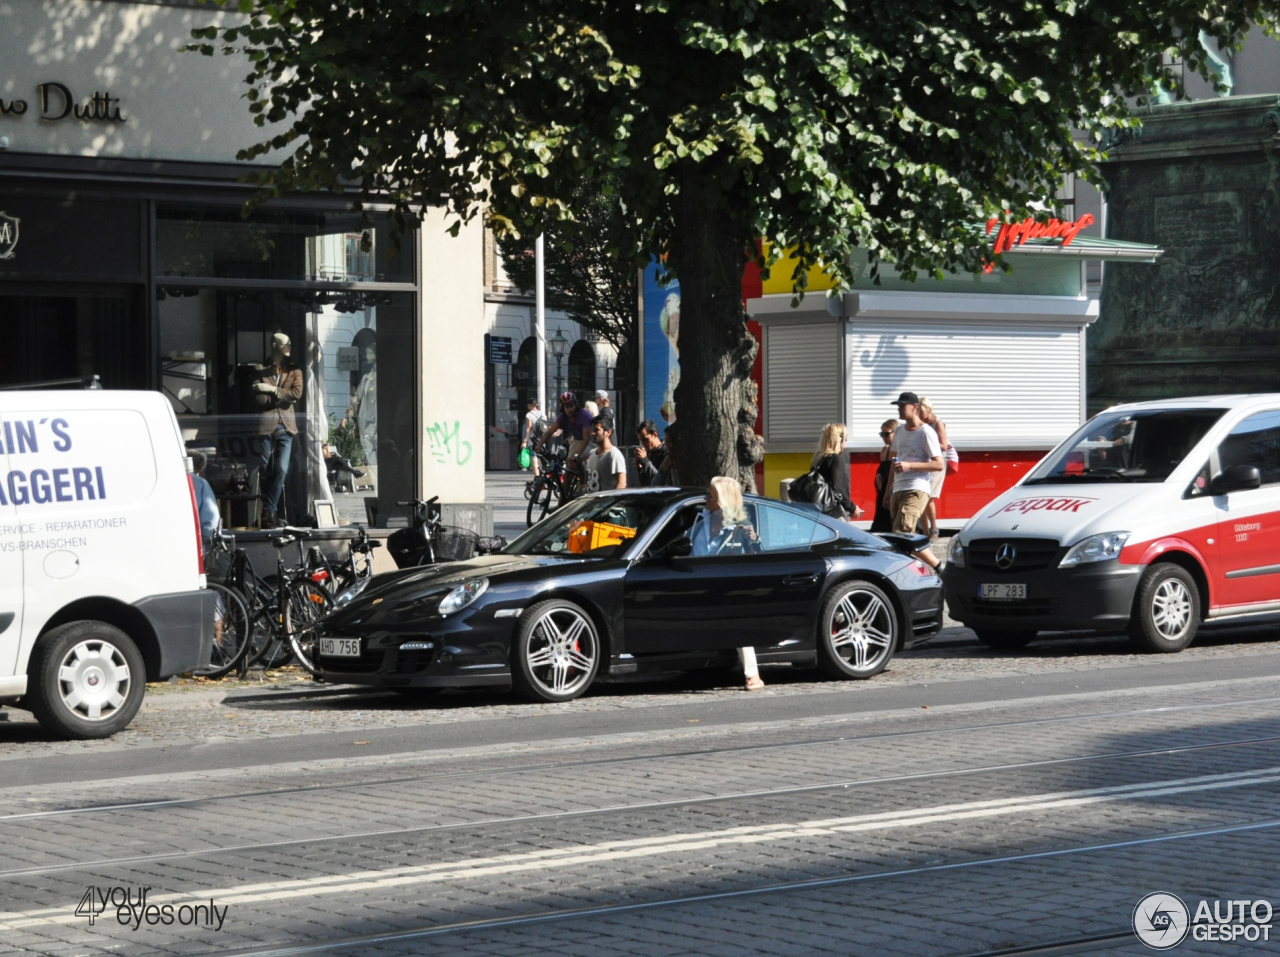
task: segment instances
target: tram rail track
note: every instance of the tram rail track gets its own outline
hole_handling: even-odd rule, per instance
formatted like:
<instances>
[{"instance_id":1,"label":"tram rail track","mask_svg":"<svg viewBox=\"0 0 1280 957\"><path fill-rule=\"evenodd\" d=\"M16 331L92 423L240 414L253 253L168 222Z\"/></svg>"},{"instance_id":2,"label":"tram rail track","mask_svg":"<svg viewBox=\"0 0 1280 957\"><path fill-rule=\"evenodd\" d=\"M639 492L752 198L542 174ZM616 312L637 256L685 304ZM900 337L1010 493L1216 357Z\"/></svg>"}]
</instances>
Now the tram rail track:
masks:
<instances>
[{"instance_id":1,"label":"tram rail track","mask_svg":"<svg viewBox=\"0 0 1280 957\"><path fill-rule=\"evenodd\" d=\"M925 728L860 735L838 735L792 741L675 751L659 751L571 761L512 764L462 770L444 771L325 784L314 784L189 797L91 805L0 815L0 828L10 822L77 815L193 806L249 798L276 798L293 794L358 789L426 781L599 767L660 759L665 760L735 754L744 754L837 744L853 744L913 737L975 733L1022 727L1127 717L1222 709L1280 703L1280 696L1232 701L1131 709L988 723L947 728Z\"/></svg>"},{"instance_id":2,"label":"tram rail track","mask_svg":"<svg viewBox=\"0 0 1280 957\"><path fill-rule=\"evenodd\" d=\"M414 927L398 931L352 936L302 944L273 945L200 952L191 957L298 957L348 948L363 948L471 933L525 927L554 922L604 917L740 899L967 870L993 866L1158 845L1176 841L1209 838L1280 828L1280 818L1241 824L1168 833L1110 842L1080 845L967 860L773 884L623 904L553 910L535 914L489 918ZM966 954L961 957L1015 957L1068 952L1072 949L1133 939L1131 931L1098 934Z\"/></svg>"},{"instance_id":3,"label":"tram rail track","mask_svg":"<svg viewBox=\"0 0 1280 957\"><path fill-rule=\"evenodd\" d=\"M1015 771L1101 761L1183 754L1262 744L1280 744L1280 734L1178 747L1109 752L998 765L991 765L764 789L522 815L478 819L469 821L419 825L261 842L205 847L80 862L70 862L0 871L0 878L18 878L110 867L134 866L170 861L380 838L399 838L409 835L483 828L653 811L740 801L747 801L892 784Z\"/></svg>"}]
</instances>

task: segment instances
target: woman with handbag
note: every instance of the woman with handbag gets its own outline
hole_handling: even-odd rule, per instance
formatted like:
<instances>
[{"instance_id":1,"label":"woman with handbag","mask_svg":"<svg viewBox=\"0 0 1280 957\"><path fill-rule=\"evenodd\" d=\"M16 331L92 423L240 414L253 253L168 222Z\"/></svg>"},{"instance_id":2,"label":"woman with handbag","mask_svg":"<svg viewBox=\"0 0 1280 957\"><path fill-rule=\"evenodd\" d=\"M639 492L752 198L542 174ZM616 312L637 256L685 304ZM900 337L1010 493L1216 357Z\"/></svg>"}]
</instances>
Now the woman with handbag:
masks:
<instances>
[{"instance_id":1,"label":"woman with handbag","mask_svg":"<svg viewBox=\"0 0 1280 957\"><path fill-rule=\"evenodd\" d=\"M850 499L850 469L844 450L846 444L847 430L843 424L831 423L823 427L818 449L812 460L811 473L816 473L822 477L831 491L833 500L825 511L828 516L845 520L861 518L863 511Z\"/></svg>"},{"instance_id":2,"label":"woman with handbag","mask_svg":"<svg viewBox=\"0 0 1280 957\"><path fill-rule=\"evenodd\" d=\"M944 451L947 464L945 470L930 472L931 489L929 503L924 514L925 531L933 542L939 539L937 509L946 475L951 472L958 471L958 455L950 444L946 426L938 417L927 396L920 396L920 415L922 420L936 432L939 444Z\"/></svg>"}]
</instances>

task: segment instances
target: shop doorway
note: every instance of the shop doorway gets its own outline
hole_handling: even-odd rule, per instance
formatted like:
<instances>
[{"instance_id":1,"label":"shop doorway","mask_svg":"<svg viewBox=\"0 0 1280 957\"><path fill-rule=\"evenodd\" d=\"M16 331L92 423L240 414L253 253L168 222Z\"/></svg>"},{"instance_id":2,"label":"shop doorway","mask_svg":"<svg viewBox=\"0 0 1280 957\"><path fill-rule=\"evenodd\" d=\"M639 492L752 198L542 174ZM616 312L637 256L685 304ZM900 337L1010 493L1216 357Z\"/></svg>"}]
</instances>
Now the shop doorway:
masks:
<instances>
[{"instance_id":1,"label":"shop doorway","mask_svg":"<svg viewBox=\"0 0 1280 957\"><path fill-rule=\"evenodd\" d=\"M51 380L100 378L101 387L112 389L149 389L149 344L141 291L127 287L68 295L65 285L54 295L35 288L30 294L0 294L0 386L14 386Z\"/></svg>"},{"instance_id":2,"label":"shop doorway","mask_svg":"<svg viewBox=\"0 0 1280 957\"><path fill-rule=\"evenodd\" d=\"M596 353L591 343L585 340L578 340L570 349L568 360L568 389L576 394L580 404L592 399L596 388Z\"/></svg>"}]
</instances>

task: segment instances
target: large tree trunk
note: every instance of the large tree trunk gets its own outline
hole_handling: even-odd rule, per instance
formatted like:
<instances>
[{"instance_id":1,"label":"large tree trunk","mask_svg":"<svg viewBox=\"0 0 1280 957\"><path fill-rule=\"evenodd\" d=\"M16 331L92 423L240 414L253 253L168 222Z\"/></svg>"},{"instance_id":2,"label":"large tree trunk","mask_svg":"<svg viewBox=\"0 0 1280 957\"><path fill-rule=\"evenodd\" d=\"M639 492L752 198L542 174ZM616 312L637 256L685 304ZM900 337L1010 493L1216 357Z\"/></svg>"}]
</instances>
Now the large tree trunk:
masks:
<instances>
[{"instance_id":1,"label":"large tree trunk","mask_svg":"<svg viewBox=\"0 0 1280 957\"><path fill-rule=\"evenodd\" d=\"M706 485L713 476L722 475L738 479L746 490L755 491L755 464L763 459L763 443L754 431L757 409L757 387L750 377L758 347L747 329L742 297L742 276L753 237L731 202L710 177L691 164L682 169L669 262L680 282L681 304L679 339L680 380L675 392L676 423L674 427L676 460L683 485Z\"/></svg>"}]
</instances>

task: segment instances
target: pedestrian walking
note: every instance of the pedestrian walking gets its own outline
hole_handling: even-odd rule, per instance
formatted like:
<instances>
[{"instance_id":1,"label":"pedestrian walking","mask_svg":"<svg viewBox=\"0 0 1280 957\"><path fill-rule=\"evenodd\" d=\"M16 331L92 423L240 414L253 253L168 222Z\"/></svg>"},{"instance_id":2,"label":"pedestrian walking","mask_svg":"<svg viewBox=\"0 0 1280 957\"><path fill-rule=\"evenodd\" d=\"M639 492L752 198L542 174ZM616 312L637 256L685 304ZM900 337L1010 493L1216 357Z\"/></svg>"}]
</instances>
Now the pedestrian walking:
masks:
<instances>
[{"instance_id":1,"label":"pedestrian walking","mask_svg":"<svg viewBox=\"0 0 1280 957\"><path fill-rule=\"evenodd\" d=\"M949 441L946 426L938 417L929 398L922 395L920 399L920 414L923 421L936 432L939 444L944 454L944 469L930 473L930 500L925 513L925 530L932 542L938 540L939 536L937 520L937 511L944 482L947 474L945 464Z\"/></svg>"},{"instance_id":2,"label":"pedestrian walking","mask_svg":"<svg viewBox=\"0 0 1280 957\"><path fill-rule=\"evenodd\" d=\"M595 401L599 410L598 414L606 419L607 424L610 431L616 434L616 414L611 405L609 394L606 390L597 390L595 393Z\"/></svg>"},{"instance_id":3,"label":"pedestrian walking","mask_svg":"<svg viewBox=\"0 0 1280 957\"><path fill-rule=\"evenodd\" d=\"M835 501L826 513L831 517L847 520L860 518L864 511L851 500L849 464L844 453L847 436L846 426L839 423L829 423L823 427L818 447L811 463L811 471L820 474L834 494Z\"/></svg>"},{"instance_id":4,"label":"pedestrian walking","mask_svg":"<svg viewBox=\"0 0 1280 957\"><path fill-rule=\"evenodd\" d=\"M879 464L874 478L875 498L875 511L870 532L892 532L892 517L889 503L892 490L892 438L899 424L898 420L891 418L882 423L879 434L882 444Z\"/></svg>"},{"instance_id":5,"label":"pedestrian walking","mask_svg":"<svg viewBox=\"0 0 1280 957\"><path fill-rule=\"evenodd\" d=\"M653 420L649 419L641 423L637 430L637 444L634 453L640 487L650 487L663 484L660 471L667 456L667 449Z\"/></svg>"},{"instance_id":6,"label":"pedestrian walking","mask_svg":"<svg viewBox=\"0 0 1280 957\"><path fill-rule=\"evenodd\" d=\"M759 550L758 535L748 519L741 484L735 479L723 476L711 478L707 493L705 507L696 520L691 534L692 554L697 556L739 554L748 554ZM746 691L761 690L766 686L760 677L753 645L738 647L738 652L744 671Z\"/></svg>"},{"instance_id":7,"label":"pedestrian walking","mask_svg":"<svg viewBox=\"0 0 1280 957\"><path fill-rule=\"evenodd\" d=\"M929 503L931 489L930 472L945 469L944 456L936 432L920 418L920 398L915 392L902 392L897 400L898 412L904 423L895 430L892 441L892 462L893 488L890 503L893 532L914 533ZM931 567L937 568L940 562L926 549L915 555Z\"/></svg>"},{"instance_id":8,"label":"pedestrian walking","mask_svg":"<svg viewBox=\"0 0 1280 957\"><path fill-rule=\"evenodd\" d=\"M627 469L624 455L612 442L612 422L602 415L593 418L590 434L595 447L587 461L587 488L589 492L617 490L627 488Z\"/></svg>"},{"instance_id":9,"label":"pedestrian walking","mask_svg":"<svg viewBox=\"0 0 1280 957\"><path fill-rule=\"evenodd\" d=\"M546 418L539 406L539 399L531 398L527 404L522 441L522 448L533 449L546 427ZM534 455L530 464L535 478L540 474L538 457Z\"/></svg>"}]
</instances>

